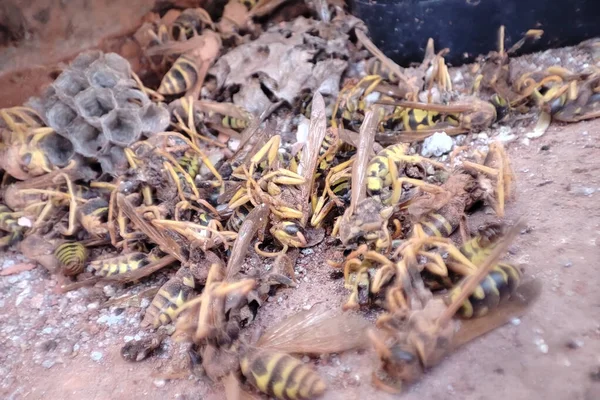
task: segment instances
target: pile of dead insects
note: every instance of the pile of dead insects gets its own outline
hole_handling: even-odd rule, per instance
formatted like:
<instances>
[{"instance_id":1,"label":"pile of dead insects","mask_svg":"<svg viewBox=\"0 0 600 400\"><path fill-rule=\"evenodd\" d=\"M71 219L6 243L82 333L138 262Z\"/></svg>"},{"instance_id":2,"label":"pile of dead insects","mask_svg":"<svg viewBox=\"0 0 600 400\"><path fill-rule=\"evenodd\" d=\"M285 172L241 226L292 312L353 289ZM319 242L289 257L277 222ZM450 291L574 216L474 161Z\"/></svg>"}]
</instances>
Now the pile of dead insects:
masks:
<instances>
[{"instance_id":1,"label":"pile of dead insects","mask_svg":"<svg viewBox=\"0 0 600 400\"><path fill-rule=\"evenodd\" d=\"M166 358L164 376L187 375L191 357L192 371L235 388L227 376L241 367L246 383L277 397L281 396L252 379L244 360L269 363L245 351L246 333L265 301L279 301L281 292L293 290L319 268L326 268L329 280L350 295L342 308L385 321L418 309L415 302L426 304L432 293L451 293L463 284L464 270L456 266L463 252L468 266L478 262L451 242L435 241L460 231L463 243L499 240L505 228L487 228L472 237L461 229L463 217L484 208L502 220L512 189L512 172L502 144L541 137L552 120L570 122L596 117L598 104L597 44L593 40L576 48L515 58L512 52L543 33L530 31L513 49L494 51L473 65L450 69L429 40L423 64L403 69L384 56L368 39L364 25L337 4L272 1L254 3L231 1L222 9L173 9L149 16L134 36L144 55L137 72L118 54L89 51L74 59L43 94L24 105L0 110L2 186L0 212L1 246L17 248L21 255L3 260L3 291L19 293L14 309L6 308L7 323L2 329L14 348L41 348L34 361L48 368L82 352L99 361L119 337L126 342L120 353L127 361L140 361L152 354ZM306 309L281 326L271 327L256 346L291 353L335 353L365 345L365 320L330 303L334 317ZM399 264L409 268L407 248L416 251L414 292L403 288ZM309 268L306 261L314 251L331 253L331 259ZM59 349L54 360L41 356L49 349ZM307 345L308 339L318 334L317 349ZM2 356L4 366L10 363L10 350ZM314 383L311 394L320 394L320 383ZM387 369L388 379L404 380ZM5 382L15 378L6 370Z\"/></svg>"}]
</instances>

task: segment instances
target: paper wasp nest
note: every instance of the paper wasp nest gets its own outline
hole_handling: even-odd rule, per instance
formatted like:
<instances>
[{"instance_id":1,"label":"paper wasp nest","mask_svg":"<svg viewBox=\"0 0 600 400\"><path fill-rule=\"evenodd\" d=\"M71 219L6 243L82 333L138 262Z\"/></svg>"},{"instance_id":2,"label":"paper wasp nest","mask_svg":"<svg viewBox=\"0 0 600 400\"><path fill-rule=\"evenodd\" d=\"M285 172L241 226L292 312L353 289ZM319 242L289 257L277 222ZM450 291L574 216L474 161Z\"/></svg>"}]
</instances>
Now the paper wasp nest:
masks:
<instances>
[{"instance_id":1,"label":"paper wasp nest","mask_svg":"<svg viewBox=\"0 0 600 400\"><path fill-rule=\"evenodd\" d=\"M166 107L152 103L146 94L139 89L132 77L129 62L115 53L104 54L98 50L80 54L56 79L42 99L32 100L30 105L40 113L48 126L52 127L61 138L67 139L71 146L63 140L55 140L56 148L47 148L49 159L65 161L65 147L72 147L71 154L66 161L77 154L89 158L95 158L100 162L103 171L112 174L128 167L123 149L140 139L142 135L150 136L154 133L165 130L169 123L170 115Z\"/></svg>"}]
</instances>

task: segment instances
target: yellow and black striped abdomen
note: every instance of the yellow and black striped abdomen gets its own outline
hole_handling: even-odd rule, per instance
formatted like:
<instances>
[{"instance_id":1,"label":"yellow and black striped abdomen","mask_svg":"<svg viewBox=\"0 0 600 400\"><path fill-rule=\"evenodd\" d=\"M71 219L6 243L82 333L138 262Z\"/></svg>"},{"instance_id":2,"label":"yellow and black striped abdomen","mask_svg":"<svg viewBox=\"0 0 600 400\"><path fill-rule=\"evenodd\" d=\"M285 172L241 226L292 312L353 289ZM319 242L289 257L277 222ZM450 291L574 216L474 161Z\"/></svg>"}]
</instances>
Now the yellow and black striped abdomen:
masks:
<instances>
[{"instance_id":1,"label":"yellow and black striped abdomen","mask_svg":"<svg viewBox=\"0 0 600 400\"><path fill-rule=\"evenodd\" d=\"M233 213L228 220L225 228L229 231L238 232L250 211L252 210L252 204L247 203L235 209Z\"/></svg>"},{"instance_id":2,"label":"yellow and black striped abdomen","mask_svg":"<svg viewBox=\"0 0 600 400\"><path fill-rule=\"evenodd\" d=\"M194 59L184 54L177 59L169 71L165 75L158 90L159 93L165 95L173 95L185 92L191 88L196 84L198 77L197 67Z\"/></svg>"},{"instance_id":3,"label":"yellow and black striped abdomen","mask_svg":"<svg viewBox=\"0 0 600 400\"><path fill-rule=\"evenodd\" d=\"M442 208L437 212L431 212L425 215L419 222L425 234L429 236L442 237L448 237L457 229L459 222L445 217Z\"/></svg>"},{"instance_id":4,"label":"yellow and black striped abdomen","mask_svg":"<svg viewBox=\"0 0 600 400\"><path fill-rule=\"evenodd\" d=\"M185 170L188 175L193 179L198 175L201 165L199 159L195 156L187 154L183 156L178 160L179 165Z\"/></svg>"},{"instance_id":5,"label":"yellow and black striped abdomen","mask_svg":"<svg viewBox=\"0 0 600 400\"><path fill-rule=\"evenodd\" d=\"M502 302L508 299L514 292L520 283L521 273L518 268L506 263L498 263L490 272L472 294L463 304L456 314L466 319L480 317L485 315L497 307ZM460 293L465 283L465 278L458 285L451 290L450 295L450 300L456 298Z\"/></svg>"},{"instance_id":6,"label":"yellow and black striped abdomen","mask_svg":"<svg viewBox=\"0 0 600 400\"><path fill-rule=\"evenodd\" d=\"M6 235L0 238L0 249L3 249L7 247L11 246L15 244L23 239L23 233L20 229L16 231L10 232Z\"/></svg>"},{"instance_id":7,"label":"yellow and black striped abdomen","mask_svg":"<svg viewBox=\"0 0 600 400\"><path fill-rule=\"evenodd\" d=\"M155 329L162 325L166 325L174 320L178 309L186 302L190 300L194 295L194 279L188 271L189 276L182 277L178 275L172 278L164 284L154 298L147 310L141 325L144 326L153 326Z\"/></svg>"},{"instance_id":8,"label":"yellow and black striped abdomen","mask_svg":"<svg viewBox=\"0 0 600 400\"><path fill-rule=\"evenodd\" d=\"M150 263L147 254L140 252L137 252L123 255L102 260L97 260L90 263L90 265L97 273L97 275L106 277L121 274L139 269Z\"/></svg>"},{"instance_id":9,"label":"yellow and black striped abdomen","mask_svg":"<svg viewBox=\"0 0 600 400\"><path fill-rule=\"evenodd\" d=\"M229 116L224 116L222 120L222 125L225 127L230 128L236 130L241 130L245 129L248 125L248 121L244 119L236 118Z\"/></svg>"},{"instance_id":10,"label":"yellow and black striped abdomen","mask_svg":"<svg viewBox=\"0 0 600 400\"><path fill-rule=\"evenodd\" d=\"M23 230L22 226L19 226L17 222L18 218L14 212L10 210L7 206L0 204L0 229L9 232L14 232Z\"/></svg>"},{"instance_id":11,"label":"yellow and black striped abdomen","mask_svg":"<svg viewBox=\"0 0 600 400\"><path fill-rule=\"evenodd\" d=\"M76 275L83 272L88 255L88 251L84 245L78 242L71 242L69 243L64 243L58 246L55 250L55 256L60 264L62 273L65 275L70 276Z\"/></svg>"},{"instance_id":12,"label":"yellow and black striped abdomen","mask_svg":"<svg viewBox=\"0 0 600 400\"><path fill-rule=\"evenodd\" d=\"M312 399L323 394L326 388L326 384L314 370L297 359L285 353L263 350L258 350L243 357L240 362L242 373L250 383L264 393L279 399Z\"/></svg>"},{"instance_id":13,"label":"yellow and black striped abdomen","mask_svg":"<svg viewBox=\"0 0 600 400\"><path fill-rule=\"evenodd\" d=\"M404 129L408 131L416 131L421 130L430 129L440 120L440 116L438 112L427 110L411 109L406 111L403 115L403 119Z\"/></svg>"},{"instance_id":14,"label":"yellow and black striped abdomen","mask_svg":"<svg viewBox=\"0 0 600 400\"><path fill-rule=\"evenodd\" d=\"M391 177L389 169L388 160L384 155L378 155L372 159L367 168L367 191L368 195L373 196L380 195L383 189L391 185Z\"/></svg>"}]
</instances>

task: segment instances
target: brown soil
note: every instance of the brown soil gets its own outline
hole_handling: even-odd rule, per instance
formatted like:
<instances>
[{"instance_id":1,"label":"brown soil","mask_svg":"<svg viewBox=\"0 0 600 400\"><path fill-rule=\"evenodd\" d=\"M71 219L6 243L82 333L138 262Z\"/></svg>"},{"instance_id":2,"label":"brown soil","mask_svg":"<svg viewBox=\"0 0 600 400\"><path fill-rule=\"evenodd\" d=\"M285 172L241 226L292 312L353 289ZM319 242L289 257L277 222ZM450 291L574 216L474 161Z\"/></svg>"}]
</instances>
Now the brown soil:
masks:
<instances>
[{"instance_id":1,"label":"brown soil","mask_svg":"<svg viewBox=\"0 0 600 400\"><path fill-rule=\"evenodd\" d=\"M511 260L525 266L527 273L541 280L544 286L543 294L532 310L517 324L510 324L468 345L451 356L405 393L401 398L528 399L600 399L600 281L596 270L599 263L600 212L597 206L600 193L600 120L561 126L553 124L544 136L525 145L519 139L508 146L517 178L517 198L508 205L508 221L524 215L529 228L511 249ZM38 266L35 270L0 277L0 318L3 322L0 331L0 396L9 399L105 399L222 398L221 388L203 378L162 380L172 369L175 345L169 340L158 355L137 364L126 363L119 355L120 346L134 335L145 336L137 325L142 312L137 308L119 309L98 307L106 297L101 289L82 289L64 296L53 292L57 282ZM337 308L348 296L340 280L332 280L330 267L324 261L335 251L325 242L301 255L296 268L300 282L298 289L282 289L260 309L258 319L249 330L254 332L306 306L323 300ZM370 385L370 374L377 360L368 352L346 354L319 359L313 363L331 385L325 399L388 398ZM494 217L481 211L470 220L472 229ZM3 269L23 262L19 256L6 254ZM158 283L154 280L125 290L117 288L118 293L131 293Z\"/></svg>"}]
</instances>

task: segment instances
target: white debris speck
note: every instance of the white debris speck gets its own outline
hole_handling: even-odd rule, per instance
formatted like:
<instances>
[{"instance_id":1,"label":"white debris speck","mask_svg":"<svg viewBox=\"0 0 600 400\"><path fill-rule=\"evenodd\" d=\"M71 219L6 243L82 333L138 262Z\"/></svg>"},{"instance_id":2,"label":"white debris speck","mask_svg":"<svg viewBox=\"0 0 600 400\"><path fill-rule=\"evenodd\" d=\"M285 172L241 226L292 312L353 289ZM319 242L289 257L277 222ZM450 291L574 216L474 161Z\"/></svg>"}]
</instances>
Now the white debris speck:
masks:
<instances>
[{"instance_id":1,"label":"white debris speck","mask_svg":"<svg viewBox=\"0 0 600 400\"><path fill-rule=\"evenodd\" d=\"M150 304L150 299L146 298L143 298L140 303L140 307L143 309L148 307Z\"/></svg>"},{"instance_id":2,"label":"white debris speck","mask_svg":"<svg viewBox=\"0 0 600 400\"><path fill-rule=\"evenodd\" d=\"M104 294L108 297L112 297L115 296L116 292L116 290L114 286L110 285L106 285L103 289Z\"/></svg>"},{"instance_id":3,"label":"white debris speck","mask_svg":"<svg viewBox=\"0 0 600 400\"><path fill-rule=\"evenodd\" d=\"M498 130L496 139L504 143L508 143L513 141L516 139L516 135L512 133L512 129L510 127L506 126L501 126Z\"/></svg>"},{"instance_id":4,"label":"white debris speck","mask_svg":"<svg viewBox=\"0 0 600 400\"><path fill-rule=\"evenodd\" d=\"M51 327L45 327L42 331L43 334L51 334L53 332L53 328Z\"/></svg>"},{"instance_id":5,"label":"white debris speck","mask_svg":"<svg viewBox=\"0 0 600 400\"><path fill-rule=\"evenodd\" d=\"M530 145L530 139L528 138L523 138L521 141L523 145L528 146Z\"/></svg>"},{"instance_id":6,"label":"white debris speck","mask_svg":"<svg viewBox=\"0 0 600 400\"><path fill-rule=\"evenodd\" d=\"M120 323L123 319L123 315L101 315L97 320L98 323L103 324L110 326Z\"/></svg>"},{"instance_id":7,"label":"white debris speck","mask_svg":"<svg viewBox=\"0 0 600 400\"><path fill-rule=\"evenodd\" d=\"M30 286L26 286L24 290L18 295L16 300L15 303L16 306L19 306L23 301L31 292L31 288Z\"/></svg>"},{"instance_id":8,"label":"white debris speck","mask_svg":"<svg viewBox=\"0 0 600 400\"><path fill-rule=\"evenodd\" d=\"M94 351L92 352L91 352L90 356L92 360L98 362L102 359L103 355L103 353L98 351Z\"/></svg>"},{"instance_id":9,"label":"white debris speck","mask_svg":"<svg viewBox=\"0 0 600 400\"><path fill-rule=\"evenodd\" d=\"M512 318L514 319L510 319L512 320L510 321L512 325L517 326L521 324L521 320L518 318Z\"/></svg>"},{"instance_id":10,"label":"white debris speck","mask_svg":"<svg viewBox=\"0 0 600 400\"><path fill-rule=\"evenodd\" d=\"M136 341L140 341L141 339L141 338L140 334L136 334L134 337L134 338Z\"/></svg>"},{"instance_id":11,"label":"white debris speck","mask_svg":"<svg viewBox=\"0 0 600 400\"><path fill-rule=\"evenodd\" d=\"M302 307L304 311L305 310L307 311L310 310L312 307L312 305L306 305Z\"/></svg>"},{"instance_id":12,"label":"white debris speck","mask_svg":"<svg viewBox=\"0 0 600 400\"><path fill-rule=\"evenodd\" d=\"M302 249L301 252L304 255L310 255L314 253L314 250L309 248L304 248L306 249Z\"/></svg>"},{"instance_id":13,"label":"white debris speck","mask_svg":"<svg viewBox=\"0 0 600 400\"><path fill-rule=\"evenodd\" d=\"M154 380L153 383L155 387L160 388L164 387L166 384L166 380L162 379L157 379L159 380Z\"/></svg>"},{"instance_id":14,"label":"white debris speck","mask_svg":"<svg viewBox=\"0 0 600 400\"><path fill-rule=\"evenodd\" d=\"M581 132L581 134L585 136L588 135L588 131L585 131Z\"/></svg>"},{"instance_id":15,"label":"white debris speck","mask_svg":"<svg viewBox=\"0 0 600 400\"><path fill-rule=\"evenodd\" d=\"M87 305L87 309L90 310L94 310L99 308L99 303L97 302L93 302L95 303L91 303Z\"/></svg>"},{"instance_id":16,"label":"white debris speck","mask_svg":"<svg viewBox=\"0 0 600 400\"><path fill-rule=\"evenodd\" d=\"M48 369L55 365L56 362L53 360L44 360L42 363L42 367L46 369Z\"/></svg>"},{"instance_id":17,"label":"white debris speck","mask_svg":"<svg viewBox=\"0 0 600 400\"><path fill-rule=\"evenodd\" d=\"M435 156L438 157L451 151L453 146L453 142L451 137L444 132L437 132L423 141L423 146L421 150L421 155L425 157Z\"/></svg>"},{"instance_id":18,"label":"white debris speck","mask_svg":"<svg viewBox=\"0 0 600 400\"><path fill-rule=\"evenodd\" d=\"M25 217L20 217L19 219L18 217L17 224L20 226L31 228L32 226L32 222L29 218Z\"/></svg>"},{"instance_id":19,"label":"white debris speck","mask_svg":"<svg viewBox=\"0 0 600 400\"><path fill-rule=\"evenodd\" d=\"M298 126L296 134L296 142L299 143L306 143L308 140L309 130L309 126L310 122L307 118L303 117L299 123Z\"/></svg>"},{"instance_id":20,"label":"white debris speck","mask_svg":"<svg viewBox=\"0 0 600 400\"><path fill-rule=\"evenodd\" d=\"M230 139L228 143L228 147L233 151L237 151L240 145L240 140L236 139Z\"/></svg>"},{"instance_id":21,"label":"white debris speck","mask_svg":"<svg viewBox=\"0 0 600 400\"><path fill-rule=\"evenodd\" d=\"M548 345L545 342L543 338L539 338L534 339L534 343L538 348L541 353L546 354L548 353L549 349Z\"/></svg>"},{"instance_id":22,"label":"white debris speck","mask_svg":"<svg viewBox=\"0 0 600 400\"><path fill-rule=\"evenodd\" d=\"M133 340L135 338L132 336L126 335L125 337L124 335L124 339L123 337L125 343L127 343Z\"/></svg>"}]
</instances>

